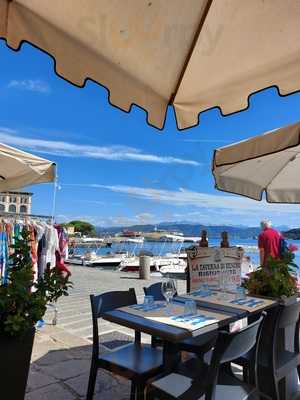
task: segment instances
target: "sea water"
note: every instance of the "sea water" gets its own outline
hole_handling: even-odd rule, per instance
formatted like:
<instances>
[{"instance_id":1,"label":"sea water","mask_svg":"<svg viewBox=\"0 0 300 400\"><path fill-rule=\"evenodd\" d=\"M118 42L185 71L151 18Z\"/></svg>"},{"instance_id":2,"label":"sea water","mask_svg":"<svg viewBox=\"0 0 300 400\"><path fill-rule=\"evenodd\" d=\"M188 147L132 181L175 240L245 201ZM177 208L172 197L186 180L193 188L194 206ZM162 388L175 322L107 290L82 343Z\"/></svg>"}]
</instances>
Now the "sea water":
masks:
<instances>
[{"instance_id":1,"label":"sea water","mask_svg":"<svg viewBox=\"0 0 300 400\"><path fill-rule=\"evenodd\" d=\"M117 252L126 252L133 253L137 255L141 252L149 252L156 256L163 256L169 253L177 253L192 245L193 244L187 243L157 242L150 242L146 241L142 244L128 243L113 243L111 248L104 247L100 248L90 247L91 248L83 247L85 248L76 247L76 254L83 254L88 251L96 251L97 255L106 255ZM249 256L251 259L251 263L255 265L259 265L259 253L257 245L257 240L251 239L235 239L230 241L230 245L243 247L245 252L245 256ZM292 243L298 246L299 250L295 254L295 263L300 266L300 240L289 240L288 244ZM209 246L219 246L220 242L220 239L209 239Z\"/></svg>"}]
</instances>

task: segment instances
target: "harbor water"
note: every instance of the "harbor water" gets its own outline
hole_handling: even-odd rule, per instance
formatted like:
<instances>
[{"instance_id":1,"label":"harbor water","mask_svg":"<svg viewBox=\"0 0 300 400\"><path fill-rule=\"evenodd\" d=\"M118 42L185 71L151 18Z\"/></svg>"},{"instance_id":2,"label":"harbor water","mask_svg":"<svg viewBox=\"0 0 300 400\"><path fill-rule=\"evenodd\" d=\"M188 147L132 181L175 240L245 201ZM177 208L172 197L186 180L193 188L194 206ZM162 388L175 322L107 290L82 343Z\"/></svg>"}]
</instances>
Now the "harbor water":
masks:
<instances>
[{"instance_id":1,"label":"harbor water","mask_svg":"<svg viewBox=\"0 0 300 400\"><path fill-rule=\"evenodd\" d=\"M151 242L146 241L142 244L130 243L113 243L110 248L104 247L81 247L76 247L76 254L81 254L82 255L88 251L95 251L99 255L107 255L111 253L122 252L128 252L137 255L141 252L149 252L156 256L164 256L168 253L177 253L194 244L189 243L163 242ZM259 253L257 245L257 240L251 239L239 239L237 240L231 240L229 245L243 247L245 252L245 256L250 256L252 264L259 265ZM297 245L299 250L295 254L295 263L300 266L300 240L292 240L287 242ZM209 246L219 246L221 240L217 239L209 239Z\"/></svg>"}]
</instances>

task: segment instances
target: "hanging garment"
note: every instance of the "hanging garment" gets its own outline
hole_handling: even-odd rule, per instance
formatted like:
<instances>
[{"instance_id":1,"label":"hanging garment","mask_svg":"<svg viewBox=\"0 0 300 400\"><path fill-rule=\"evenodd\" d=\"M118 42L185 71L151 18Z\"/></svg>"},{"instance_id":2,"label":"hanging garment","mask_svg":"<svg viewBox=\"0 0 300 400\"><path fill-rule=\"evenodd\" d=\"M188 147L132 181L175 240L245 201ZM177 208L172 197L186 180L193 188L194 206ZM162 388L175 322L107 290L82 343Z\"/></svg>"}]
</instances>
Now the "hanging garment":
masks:
<instances>
[{"instance_id":1,"label":"hanging garment","mask_svg":"<svg viewBox=\"0 0 300 400\"><path fill-rule=\"evenodd\" d=\"M1 283L3 284L7 284L8 272L8 260L9 262L8 245L7 234L3 229L0 233L0 271Z\"/></svg>"},{"instance_id":2,"label":"hanging garment","mask_svg":"<svg viewBox=\"0 0 300 400\"><path fill-rule=\"evenodd\" d=\"M48 262L50 264L50 268L56 267L55 266L56 262L55 253L56 250L59 250L59 246L57 230L52 226L50 225L46 225L45 232L45 248L43 248L42 256L46 257L45 258L44 260L45 264L43 265L43 269L45 270Z\"/></svg>"},{"instance_id":3,"label":"hanging garment","mask_svg":"<svg viewBox=\"0 0 300 400\"><path fill-rule=\"evenodd\" d=\"M34 274L34 281L37 281L38 277L38 265L37 246L35 230L33 225L29 225L25 228L22 229L28 229L30 236L30 252L32 261L32 265Z\"/></svg>"},{"instance_id":4,"label":"hanging garment","mask_svg":"<svg viewBox=\"0 0 300 400\"><path fill-rule=\"evenodd\" d=\"M59 251L56 251L55 256L56 254L56 268L63 274L65 273L68 278L71 274L70 270L67 268L61 255Z\"/></svg>"},{"instance_id":5,"label":"hanging garment","mask_svg":"<svg viewBox=\"0 0 300 400\"><path fill-rule=\"evenodd\" d=\"M59 242L59 248L60 254L65 260L67 251L68 243L68 236L67 232L65 228L59 225L54 225L55 229L57 230Z\"/></svg>"}]
</instances>

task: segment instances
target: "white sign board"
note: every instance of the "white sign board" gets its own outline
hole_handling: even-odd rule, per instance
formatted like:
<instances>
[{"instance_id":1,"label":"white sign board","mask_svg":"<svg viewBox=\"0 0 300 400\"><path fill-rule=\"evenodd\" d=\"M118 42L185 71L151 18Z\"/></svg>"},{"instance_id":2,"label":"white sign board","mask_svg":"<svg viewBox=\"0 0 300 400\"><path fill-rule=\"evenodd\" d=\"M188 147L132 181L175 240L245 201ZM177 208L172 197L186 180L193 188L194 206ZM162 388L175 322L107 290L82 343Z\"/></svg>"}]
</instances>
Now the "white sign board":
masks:
<instances>
[{"instance_id":1,"label":"white sign board","mask_svg":"<svg viewBox=\"0 0 300 400\"><path fill-rule=\"evenodd\" d=\"M237 286L241 284L241 266L244 252L242 247L237 247L222 248L216 247L200 247L196 246L187 250L190 285L190 291L197 289L203 283L215 286L220 285L220 276L226 277L226 283L231 286L235 285Z\"/></svg>"}]
</instances>

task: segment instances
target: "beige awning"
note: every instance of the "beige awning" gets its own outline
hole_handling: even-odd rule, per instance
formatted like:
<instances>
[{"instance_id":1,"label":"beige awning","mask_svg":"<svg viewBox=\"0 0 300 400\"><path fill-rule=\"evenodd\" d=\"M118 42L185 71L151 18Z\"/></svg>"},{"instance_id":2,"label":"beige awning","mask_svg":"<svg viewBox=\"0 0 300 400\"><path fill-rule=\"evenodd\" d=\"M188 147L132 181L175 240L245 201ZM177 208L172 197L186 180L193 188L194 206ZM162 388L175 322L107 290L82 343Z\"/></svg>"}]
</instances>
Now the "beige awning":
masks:
<instances>
[{"instance_id":1,"label":"beige awning","mask_svg":"<svg viewBox=\"0 0 300 400\"><path fill-rule=\"evenodd\" d=\"M148 111L148 122L162 129L168 105L172 104L175 110L178 126L181 129L197 124L199 112L218 106L224 115L247 108L249 94L276 85L282 95L300 90L300 1L294 0L93 0L0 0L0 36L6 38L9 46L18 50L22 41L27 41L55 57L57 73L74 84L82 86L88 77L109 89L109 102L128 112L134 103Z\"/></svg>"},{"instance_id":2,"label":"beige awning","mask_svg":"<svg viewBox=\"0 0 300 400\"><path fill-rule=\"evenodd\" d=\"M0 143L0 192L11 190L17 190L29 185L33 184L51 182L55 181L55 163L9 146Z\"/></svg>"},{"instance_id":3,"label":"beige awning","mask_svg":"<svg viewBox=\"0 0 300 400\"><path fill-rule=\"evenodd\" d=\"M290 203L300 203L300 121L298 123L231 145L216 150L214 155L213 166L213 172L217 188L221 190L246 196L260 201L264 191L269 202Z\"/></svg>"}]
</instances>

